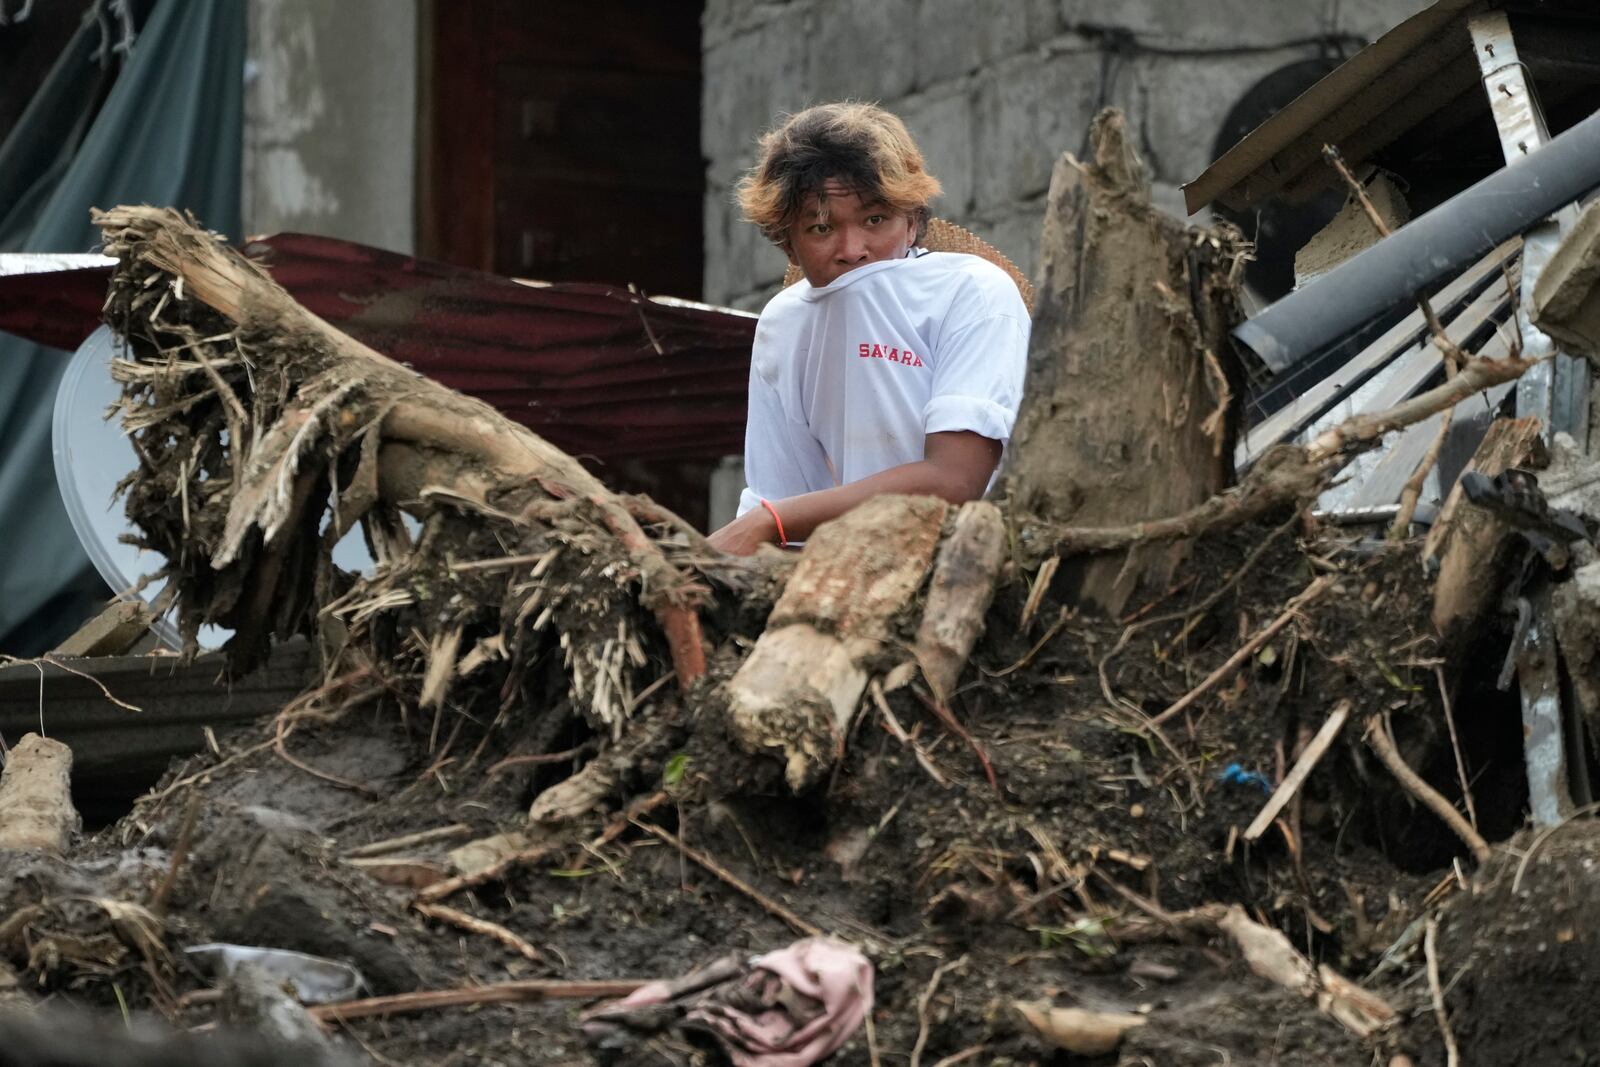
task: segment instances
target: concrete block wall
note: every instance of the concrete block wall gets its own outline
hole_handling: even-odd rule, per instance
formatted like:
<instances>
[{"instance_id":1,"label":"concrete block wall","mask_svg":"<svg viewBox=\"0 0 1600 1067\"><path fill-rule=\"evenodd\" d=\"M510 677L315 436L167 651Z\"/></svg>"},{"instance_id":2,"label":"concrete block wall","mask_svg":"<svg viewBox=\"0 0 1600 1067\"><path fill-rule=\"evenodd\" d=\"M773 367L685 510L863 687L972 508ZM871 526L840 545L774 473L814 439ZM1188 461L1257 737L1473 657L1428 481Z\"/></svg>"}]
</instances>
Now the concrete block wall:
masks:
<instances>
[{"instance_id":1,"label":"concrete block wall","mask_svg":"<svg viewBox=\"0 0 1600 1067\"><path fill-rule=\"evenodd\" d=\"M250 0L244 114L243 216L248 234L294 231L333 236L405 253L414 251L414 191L418 57L418 0Z\"/></svg>"},{"instance_id":2,"label":"concrete block wall","mask_svg":"<svg viewBox=\"0 0 1600 1067\"><path fill-rule=\"evenodd\" d=\"M1036 273L1043 200L1054 161L1062 151L1081 153L1089 120L1101 105L1124 108L1156 178L1156 201L1181 215L1180 183L1194 178L1211 162L1213 144L1226 113L1257 81L1280 67L1341 47L1346 55L1425 6L1428 0L1306 0L1302 3L1262 3L1257 0L707 0L703 23L702 149L708 163L705 207L706 299L756 309L774 292L785 268L785 258L739 218L731 188L753 160L756 140L778 115L844 97L879 101L904 119L946 190L934 211L985 236L1031 275Z\"/></svg>"}]
</instances>

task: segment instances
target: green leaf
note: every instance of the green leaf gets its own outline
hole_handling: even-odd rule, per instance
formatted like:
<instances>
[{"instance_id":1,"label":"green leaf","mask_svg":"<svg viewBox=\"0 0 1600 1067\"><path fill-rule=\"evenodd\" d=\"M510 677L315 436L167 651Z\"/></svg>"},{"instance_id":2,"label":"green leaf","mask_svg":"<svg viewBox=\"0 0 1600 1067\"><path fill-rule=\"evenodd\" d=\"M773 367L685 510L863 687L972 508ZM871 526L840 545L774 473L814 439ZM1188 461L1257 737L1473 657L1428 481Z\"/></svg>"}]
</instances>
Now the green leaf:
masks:
<instances>
[{"instance_id":1,"label":"green leaf","mask_svg":"<svg viewBox=\"0 0 1600 1067\"><path fill-rule=\"evenodd\" d=\"M675 787L682 782L689 764L689 757L687 753L680 752L674 755L668 760L663 773L663 781L666 787Z\"/></svg>"}]
</instances>

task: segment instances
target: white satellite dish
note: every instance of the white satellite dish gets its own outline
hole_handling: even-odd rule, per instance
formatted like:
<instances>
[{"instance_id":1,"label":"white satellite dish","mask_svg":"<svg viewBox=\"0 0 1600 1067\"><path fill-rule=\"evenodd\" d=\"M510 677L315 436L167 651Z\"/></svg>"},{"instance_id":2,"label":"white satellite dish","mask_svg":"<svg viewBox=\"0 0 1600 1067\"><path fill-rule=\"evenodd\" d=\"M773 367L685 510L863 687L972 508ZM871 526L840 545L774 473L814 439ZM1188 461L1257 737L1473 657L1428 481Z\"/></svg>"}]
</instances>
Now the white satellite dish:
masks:
<instances>
[{"instance_id":1,"label":"white satellite dish","mask_svg":"<svg viewBox=\"0 0 1600 1067\"><path fill-rule=\"evenodd\" d=\"M111 363L117 352L117 340L109 327L102 325L78 348L64 372L57 389L52 426L54 462L59 489L74 531L101 577L120 596L126 596L140 578L161 568L160 557L120 541L123 534L135 533L115 492L116 484L137 466L137 457L119 422L105 418L122 391L111 377ZM348 572L369 573L374 564L358 528L345 536L334 548L333 561ZM170 614L157 620L151 628L163 642L175 649L182 647L175 620ZM198 638L201 648L218 648L230 638L231 631L209 626L201 628ZM138 594L148 603L159 595L163 583L153 583Z\"/></svg>"}]
</instances>

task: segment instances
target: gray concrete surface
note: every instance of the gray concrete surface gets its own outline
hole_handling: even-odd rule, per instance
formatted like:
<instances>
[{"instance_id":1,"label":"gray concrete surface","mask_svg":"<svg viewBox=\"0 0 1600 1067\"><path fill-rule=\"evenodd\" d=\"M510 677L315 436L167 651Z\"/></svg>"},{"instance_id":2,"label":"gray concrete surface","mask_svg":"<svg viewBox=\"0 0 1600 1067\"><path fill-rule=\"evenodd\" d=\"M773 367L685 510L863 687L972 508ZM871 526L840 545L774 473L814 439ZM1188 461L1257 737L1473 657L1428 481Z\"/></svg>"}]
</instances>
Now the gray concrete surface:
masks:
<instances>
[{"instance_id":1,"label":"gray concrete surface","mask_svg":"<svg viewBox=\"0 0 1600 1067\"><path fill-rule=\"evenodd\" d=\"M245 106L243 214L248 234L294 231L330 235L409 254L415 247L416 93L419 67L417 0L250 0Z\"/></svg>"}]
</instances>

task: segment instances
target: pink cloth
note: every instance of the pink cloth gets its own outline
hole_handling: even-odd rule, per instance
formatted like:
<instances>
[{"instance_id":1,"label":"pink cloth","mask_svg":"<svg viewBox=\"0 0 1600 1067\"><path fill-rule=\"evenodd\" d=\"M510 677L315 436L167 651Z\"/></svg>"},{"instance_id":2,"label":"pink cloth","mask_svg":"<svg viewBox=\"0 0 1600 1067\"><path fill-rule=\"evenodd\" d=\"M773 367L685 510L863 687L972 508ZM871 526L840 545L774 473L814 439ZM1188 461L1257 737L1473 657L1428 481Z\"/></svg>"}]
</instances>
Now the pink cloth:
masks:
<instances>
[{"instance_id":1,"label":"pink cloth","mask_svg":"<svg viewBox=\"0 0 1600 1067\"><path fill-rule=\"evenodd\" d=\"M828 938L810 938L753 959L743 976L697 992L684 1006L683 1020L715 1034L736 1067L809 1067L836 1051L859 1029L873 1004L874 971L868 959L853 946ZM657 982L640 988L627 998L592 1011L587 1018L597 1023L669 1001L674 995L674 983Z\"/></svg>"}]
</instances>

